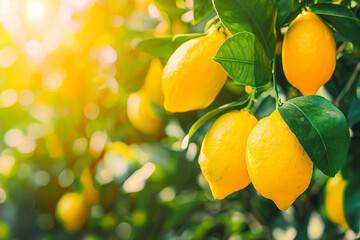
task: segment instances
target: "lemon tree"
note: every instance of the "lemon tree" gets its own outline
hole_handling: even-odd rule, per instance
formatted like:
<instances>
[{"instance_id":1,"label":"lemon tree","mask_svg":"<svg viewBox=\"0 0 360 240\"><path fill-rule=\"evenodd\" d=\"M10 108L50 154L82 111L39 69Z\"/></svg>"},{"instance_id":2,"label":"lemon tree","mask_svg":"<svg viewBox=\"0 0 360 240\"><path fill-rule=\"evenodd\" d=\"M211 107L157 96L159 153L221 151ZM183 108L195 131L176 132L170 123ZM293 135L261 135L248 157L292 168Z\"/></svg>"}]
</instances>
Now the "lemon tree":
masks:
<instances>
[{"instance_id":1,"label":"lemon tree","mask_svg":"<svg viewBox=\"0 0 360 240\"><path fill-rule=\"evenodd\" d=\"M0 239L74 239L89 240L112 239L330 239L356 239L360 237L360 0L80 0L0 0Z\"/></svg>"}]
</instances>

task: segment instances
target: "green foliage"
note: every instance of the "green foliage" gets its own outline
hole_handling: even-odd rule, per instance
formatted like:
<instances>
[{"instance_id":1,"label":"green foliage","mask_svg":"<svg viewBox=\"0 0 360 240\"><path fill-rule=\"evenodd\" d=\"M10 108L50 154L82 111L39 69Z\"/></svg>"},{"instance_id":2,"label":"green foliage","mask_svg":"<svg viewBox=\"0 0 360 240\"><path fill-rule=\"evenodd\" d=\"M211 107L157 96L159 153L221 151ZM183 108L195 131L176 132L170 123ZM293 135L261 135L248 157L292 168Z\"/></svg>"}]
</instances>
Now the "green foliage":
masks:
<instances>
[{"instance_id":1,"label":"green foliage","mask_svg":"<svg viewBox=\"0 0 360 240\"><path fill-rule=\"evenodd\" d=\"M319 96L307 96L295 98L284 103L279 109L280 114L291 130L295 135L315 165L324 173L332 177L346 164L346 157L349 147L350 142L349 129L346 119L340 110L337 108L330 102L324 98Z\"/></svg>"},{"instance_id":2,"label":"green foliage","mask_svg":"<svg viewBox=\"0 0 360 240\"><path fill-rule=\"evenodd\" d=\"M135 49L145 52L155 57L163 58L166 59L170 58L170 57L175 50L182 44L187 41L200 37L207 35L203 33L195 33L193 34L179 34L174 36L160 37L150 38L139 40L134 46Z\"/></svg>"},{"instance_id":3,"label":"green foliage","mask_svg":"<svg viewBox=\"0 0 360 240\"><path fill-rule=\"evenodd\" d=\"M280 27L285 20L286 20L289 15L294 4L294 0L277 0L276 3L277 3L277 7L278 11L277 12L276 23L276 27Z\"/></svg>"},{"instance_id":4,"label":"green foliage","mask_svg":"<svg viewBox=\"0 0 360 240\"><path fill-rule=\"evenodd\" d=\"M324 3L325 4L317 4L311 6L311 11L319 15L334 28L338 32L346 39L351 42L360 50L360 19L358 19L352 11L345 7L341 5L328 4Z\"/></svg>"},{"instance_id":5,"label":"green foliage","mask_svg":"<svg viewBox=\"0 0 360 240\"><path fill-rule=\"evenodd\" d=\"M243 32L244 31L253 33L259 41L268 57L268 59L272 59L275 53L276 41L275 25L277 8L274 0L227 0L229 1L214 0L214 5L220 19L223 24L233 35L239 32Z\"/></svg>"},{"instance_id":6,"label":"green foliage","mask_svg":"<svg viewBox=\"0 0 360 240\"><path fill-rule=\"evenodd\" d=\"M259 87L268 83L272 75L271 63L257 38L252 33L246 32L240 32L227 39L220 47L213 60L221 64L221 65L231 78L239 83L253 87Z\"/></svg>"},{"instance_id":7,"label":"green foliage","mask_svg":"<svg viewBox=\"0 0 360 240\"><path fill-rule=\"evenodd\" d=\"M209 15L214 9L211 0L194 0L194 5L193 10L194 14L194 18L192 23L195 24L199 22Z\"/></svg>"}]
</instances>

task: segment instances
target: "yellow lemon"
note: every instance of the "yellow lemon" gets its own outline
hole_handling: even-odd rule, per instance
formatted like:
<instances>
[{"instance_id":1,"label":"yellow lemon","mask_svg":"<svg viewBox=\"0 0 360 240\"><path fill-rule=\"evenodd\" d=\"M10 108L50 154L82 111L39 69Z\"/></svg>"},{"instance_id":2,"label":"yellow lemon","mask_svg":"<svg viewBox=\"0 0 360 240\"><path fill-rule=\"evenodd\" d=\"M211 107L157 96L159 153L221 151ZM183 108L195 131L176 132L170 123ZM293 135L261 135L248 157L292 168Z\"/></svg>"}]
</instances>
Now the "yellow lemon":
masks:
<instances>
[{"instance_id":1,"label":"yellow lemon","mask_svg":"<svg viewBox=\"0 0 360 240\"><path fill-rule=\"evenodd\" d=\"M277 206L280 210L285 210L295 201L298 196L306 190L311 180L313 169L313 164L305 151L294 134L282 118L277 109L271 115L260 120L249 135L247 146L246 162L249 175L254 187L261 195L274 201Z\"/></svg>"},{"instance_id":2,"label":"yellow lemon","mask_svg":"<svg viewBox=\"0 0 360 240\"><path fill-rule=\"evenodd\" d=\"M212 60L218 49L226 38L225 34L214 29L206 36L200 37L186 42L179 47L170 58L164 69L162 79L162 87L164 95L164 106L167 111L172 112L183 112L202 109L211 104L223 86L227 78L227 75L220 65Z\"/></svg>"},{"instance_id":3,"label":"yellow lemon","mask_svg":"<svg viewBox=\"0 0 360 240\"><path fill-rule=\"evenodd\" d=\"M87 218L88 214L88 208L85 200L82 194L73 192L67 193L62 196L57 204L56 211L58 217L63 223L64 227L67 231L72 233L76 232L81 229L85 222Z\"/></svg>"},{"instance_id":4,"label":"yellow lemon","mask_svg":"<svg viewBox=\"0 0 360 240\"><path fill-rule=\"evenodd\" d=\"M285 75L290 84L291 84L298 89L305 95L312 95L316 94L317 90L330 79L335 69L336 61L336 45L333 32L317 15L311 12L307 12L298 16L290 25L284 37L282 51L282 62Z\"/></svg>"},{"instance_id":5,"label":"yellow lemon","mask_svg":"<svg viewBox=\"0 0 360 240\"><path fill-rule=\"evenodd\" d=\"M127 104L127 112L130 123L137 129L142 132L147 134L154 135L158 135L162 130L163 123L162 119L158 117L151 106L151 102L149 98L144 91L140 91L131 94L128 99Z\"/></svg>"},{"instance_id":6,"label":"yellow lemon","mask_svg":"<svg viewBox=\"0 0 360 240\"><path fill-rule=\"evenodd\" d=\"M344 202L344 193L347 182L342 177L339 173L333 178L328 180L325 190L325 206L326 212L328 216L331 221L337 224L339 224L345 229L349 229L349 227L345 218L343 206Z\"/></svg>"},{"instance_id":7,"label":"yellow lemon","mask_svg":"<svg viewBox=\"0 0 360 240\"><path fill-rule=\"evenodd\" d=\"M162 106L163 104L162 82L162 79L163 67L160 60L158 59L153 59L151 63L144 82L144 87L143 85L144 90L149 97L152 102L158 104L156 105Z\"/></svg>"},{"instance_id":8,"label":"yellow lemon","mask_svg":"<svg viewBox=\"0 0 360 240\"><path fill-rule=\"evenodd\" d=\"M216 120L210 128L205 137L203 142L199 159L199 163L203 174L209 183L214 199L223 199L228 195L234 192L245 188L250 182L246 166L245 154L247 139L252 129L256 125L257 120L253 115L248 112L243 110L239 111L235 110L225 114Z\"/></svg>"}]
</instances>

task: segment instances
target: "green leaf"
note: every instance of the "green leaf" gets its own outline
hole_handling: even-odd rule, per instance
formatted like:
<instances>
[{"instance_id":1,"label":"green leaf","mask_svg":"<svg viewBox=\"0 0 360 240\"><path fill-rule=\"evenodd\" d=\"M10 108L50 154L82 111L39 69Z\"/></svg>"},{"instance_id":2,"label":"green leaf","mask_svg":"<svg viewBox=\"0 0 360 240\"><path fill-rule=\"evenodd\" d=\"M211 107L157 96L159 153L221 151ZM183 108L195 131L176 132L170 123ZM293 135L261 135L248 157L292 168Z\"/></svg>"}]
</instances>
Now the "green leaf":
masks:
<instances>
[{"instance_id":1,"label":"green leaf","mask_svg":"<svg viewBox=\"0 0 360 240\"><path fill-rule=\"evenodd\" d=\"M349 181L349 182L346 187L344 195L344 202L343 204L345 216L347 222L351 229L355 232L359 232L360 230L360 189L359 187L360 177L358 176Z\"/></svg>"},{"instance_id":2,"label":"green leaf","mask_svg":"<svg viewBox=\"0 0 360 240\"><path fill-rule=\"evenodd\" d=\"M178 34L174 36L172 40L173 42L173 47L175 51L179 46L188 41L192 39L198 38L206 35L206 33L195 33L191 34Z\"/></svg>"},{"instance_id":3,"label":"green leaf","mask_svg":"<svg viewBox=\"0 0 360 240\"><path fill-rule=\"evenodd\" d=\"M161 37L149 38L141 39L134 44L133 48L147 53L155 57L164 58L164 59L168 59L179 46L185 42L195 38L201 37L207 35L204 33L195 33L193 34L180 34L173 36Z\"/></svg>"},{"instance_id":4,"label":"green leaf","mask_svg":"<svg viewBox=\"0 0 360 240\"><path fill-rule=\"evenodd\" d=\"M223 105L218 108L208 112L193 124L189 131L189 132L182 142L182 148L185 149L188 145L189 141L196 131L208 121L222 112L231 108L243 105L249 101L250 96L246 96L248 97L245 99L240 99L236 101Z\"/></svg>"},{"instance_id":5,"label":"green leaf","mask_svg":"<svg viewBox=\"0 0 360 240\"><path fill-rule=\"evenodd\" d=\"M354 44L354 46L360 49L360 21L352 11L345 7L341 5L329 4L324 3L322 4L317 4L310 7L312 12L318 14L346 39Z\"/></svg>"},{"instance_id":6,"label":"green leaf","mask_svg":"<svg viewBox=\"0 0 360 240\"><path fill-rule=\"evenodd\" d=\"M194 14L194 18L192 22L194 24L198 23L206 17L214 10L213 5L211 0L194 0L194 6L193 10Z\"/></svg>"},{"instance_id":7,"label":"green leaf","mask_svg":"<svg viewBox=\"0 0 360 240\"><path fill-rule=\"evenodd\" d=\"M169 36L167 37L163 37L151 38L143 39L137 42L133 48L147 53L155 57L165 58L169 58L171 55L173 51L172 44L172 38L173 37Z\"/></svg>"},{"instance_id":8,"label":"green leaf","mask_svg":"<svg viewBox=\"0 0 360 240\"><path fill-rule=\"evenodd\" d=\"M240 32L228 39L221 45L213 59L220 64L232 79L242 84L254 87L259 87L264 85L271 79L272 75L271 62L268 58L262 46L255 36L251 33L245 32Z\"/></svg>"},{"instance_id":9,"label":"green leaf","mask_svg":"<svg viewBox=\"0 0 360 240\"><path fill-rule=\"evenodd\" d=\"M286 19L289 15L292 8L294 4L294 0L277 0L277 9L278 7L276 22L276 27L280 27L281 25Z\"/></svg>"},{"instance_id":10,"label":"green leaf","mask_svg":"<svg viewBox=\"0 0 360 240\"><path fill-rule=\"evenodd\" d=\"M275 25L277 8L275 0L213 0L216 10L221 21L226 28L234 35L239 32L248 31L246 32L251 32L257 37L264 49L269 59L272 59L275 53L276 43L276 36Z\"/></svg>"},{"instance_id":11,"label":"green leaf","mask_svg":"<svg viewBox=\"0 0 360 240\"><path fill-rule=\"evenodd\" d=\"M286 102L278 109L282 117L307 153L310 158L319 169L325 174L332 177L337 173L339 169L343 167L346 162L346 158L350 143L349 128L346 119L340 110L334 106L331 102L320 96L306 96L295 98Z\"/></svg>"}]
</instances>

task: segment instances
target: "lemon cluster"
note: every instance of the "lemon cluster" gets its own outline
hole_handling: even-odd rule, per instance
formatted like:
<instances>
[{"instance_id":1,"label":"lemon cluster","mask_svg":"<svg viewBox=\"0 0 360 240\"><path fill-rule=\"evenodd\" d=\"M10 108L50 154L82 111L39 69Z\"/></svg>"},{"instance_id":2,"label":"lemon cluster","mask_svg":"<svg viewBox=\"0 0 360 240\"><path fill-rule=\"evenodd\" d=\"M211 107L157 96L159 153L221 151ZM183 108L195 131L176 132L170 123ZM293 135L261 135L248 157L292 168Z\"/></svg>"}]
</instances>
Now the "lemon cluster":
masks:
<instances>
[{"instance_id":1,"label":"lemon cluster","mask_svg":"<svg viewBox=\"0 0 360 240\"><path fill-rule=\"evenodd\" d=\"M225 114L218 118L210 128L205 137L202 146L199 161L202 172L209 183L214 199L222 199L234 192L244 188L251 182L255 188L261 195L274 201L277 206L280 210L285 210L295 201L298 196L306 190L311 180L313 168L313 164L309 157L295 136L281 117L280 113L276 110L268 117L262 119L258 122L252 114L244 110L238 111L236 110Z\"/></svg>"}]
</instances>

